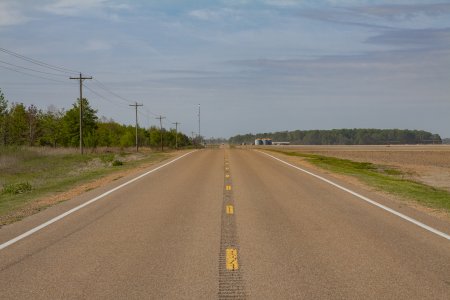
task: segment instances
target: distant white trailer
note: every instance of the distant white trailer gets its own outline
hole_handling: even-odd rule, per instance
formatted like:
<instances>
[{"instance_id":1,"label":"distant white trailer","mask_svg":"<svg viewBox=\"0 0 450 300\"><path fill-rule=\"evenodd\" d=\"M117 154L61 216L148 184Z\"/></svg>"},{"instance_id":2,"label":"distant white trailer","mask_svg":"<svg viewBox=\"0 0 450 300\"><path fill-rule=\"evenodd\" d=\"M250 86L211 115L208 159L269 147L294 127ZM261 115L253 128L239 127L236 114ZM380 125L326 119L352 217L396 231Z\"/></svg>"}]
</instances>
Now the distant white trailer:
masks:
<instances>
[{"instance_id":1,"label":"distant white trailer","mask_svg":"<svg viewBox=\"0 0 450 300\"><path fill-rule=\"evenodd\" d=\"M290 142L272 142L273 145L290 145Z\"/></svg>"}]
</instances>

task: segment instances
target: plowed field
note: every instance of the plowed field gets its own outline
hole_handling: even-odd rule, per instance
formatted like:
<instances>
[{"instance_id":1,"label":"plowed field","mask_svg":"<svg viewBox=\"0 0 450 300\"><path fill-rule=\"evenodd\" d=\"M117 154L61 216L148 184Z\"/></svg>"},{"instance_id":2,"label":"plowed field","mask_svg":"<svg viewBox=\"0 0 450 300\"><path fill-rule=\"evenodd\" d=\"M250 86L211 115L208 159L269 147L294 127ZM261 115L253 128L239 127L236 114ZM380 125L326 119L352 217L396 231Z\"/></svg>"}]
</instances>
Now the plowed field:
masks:
<instances>
[{"instance_id":1,"label":"plowed field","mask_svg":"<svg viewBox=\"0 0 450 300\"><path fill-rule=\"evenodd\" d=\"M394 146L282 146L283 149L295 150L299 152L316 154L346 159L361 162L369 162L380 165L384 165L393 167L405 173L405 178L412 179L436 187L443 188L450 191L450 145L406 145L399 146ZM281 147L272 145L272 149L280 149Z\"/></svg>"}]
</instances>

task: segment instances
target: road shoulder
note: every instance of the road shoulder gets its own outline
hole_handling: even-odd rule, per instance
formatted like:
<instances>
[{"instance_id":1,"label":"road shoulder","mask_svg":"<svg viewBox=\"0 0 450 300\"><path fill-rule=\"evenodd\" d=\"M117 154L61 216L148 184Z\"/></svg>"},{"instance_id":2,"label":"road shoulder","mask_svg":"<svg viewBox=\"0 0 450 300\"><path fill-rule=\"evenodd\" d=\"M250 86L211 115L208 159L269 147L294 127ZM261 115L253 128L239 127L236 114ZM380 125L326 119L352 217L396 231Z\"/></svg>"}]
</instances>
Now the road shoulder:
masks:
<instances>
[{"instance_id":1,"label":"road shoulder","mask_svg":"<svg viewBox=\"0 0 450 300\"><path fill-rule=\"evenodd\" d=\"M401 198L386 192L381 191L366 184L354 177L329 171L314 165L310 163L304 158L296 156L289 156L284 154L266 150L258 149L263 152L269 154L282 160L330 180L351 190L363 195L379 203L417 220L446 233L450 233L450 216L445 212L424 206L414 201Z\"/></svg>"}]
</instances>

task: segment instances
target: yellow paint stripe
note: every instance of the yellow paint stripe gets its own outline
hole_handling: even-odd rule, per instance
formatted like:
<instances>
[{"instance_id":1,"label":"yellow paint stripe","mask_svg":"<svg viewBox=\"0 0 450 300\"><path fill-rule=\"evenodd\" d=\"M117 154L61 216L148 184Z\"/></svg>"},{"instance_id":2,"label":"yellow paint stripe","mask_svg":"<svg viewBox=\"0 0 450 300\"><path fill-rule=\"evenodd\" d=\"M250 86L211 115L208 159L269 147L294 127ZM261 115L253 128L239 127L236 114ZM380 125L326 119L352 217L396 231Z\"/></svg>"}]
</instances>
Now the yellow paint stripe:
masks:
<instances>
[{"instance_id":1,"label":"yellow paint stripe","mask_svg":"<svg viewBox=\"0 0 450 300\"><path fill-rule=\"evenodd\" d=\"M231 205L227 205L226 208L226 213L231 215L234 214L234 207Z\"/></svg>"},{"instance_id":2,"label":"yellow paint stripe","mask_svg":"<svg viewBox=\"0 0 450 300\"><path fill-rule=\"evenodd\" d=\"M228 171L230 169L227 167L224 169Z\"/></svg>"},{"instance_id":3,"label":"yellow paint stripe","mask_svg":"<svg viewBox=\"0 0 450 300\"><path fill-rule=\"evenodd\" d=\"M228 174L226 174L225 177L228 178L231 176Z\"/></svg>"},{"instance_id":4,"label":"yellow paint stripe","mask_svg":"<svg viewBox=\"0 0 450 300\"><path fill-rule=\"evenodd\" d=\"M231 190L231 185L226 185L226 190L229 191Z\"/></svg>"},{"instance_id":5,"label":"yellow paint stripe","mask_svg":"<svg viewBox=\"0 0 450 300\"><path fill-rule=\"evenodd\" d=\"M226 250L226 269L229 270L236 270L239 268L237 254L237 249L229 248L227 249Z\"/></svg>"}]
</instances>

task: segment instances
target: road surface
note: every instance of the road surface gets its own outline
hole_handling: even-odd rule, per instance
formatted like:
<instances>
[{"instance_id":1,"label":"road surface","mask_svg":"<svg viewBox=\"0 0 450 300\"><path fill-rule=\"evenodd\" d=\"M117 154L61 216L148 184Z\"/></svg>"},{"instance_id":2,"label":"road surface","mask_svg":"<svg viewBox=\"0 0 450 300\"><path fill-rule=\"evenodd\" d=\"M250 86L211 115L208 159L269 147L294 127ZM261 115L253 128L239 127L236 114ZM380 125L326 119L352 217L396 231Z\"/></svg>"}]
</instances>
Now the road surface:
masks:
<instances>
[{"instance_id":1,"label":"road surface","mask_svg":"<svg viewBox=\"0 0 450 300\"><path fill-rule=\"evenodd\" d=\"M253 150L235 149L198 150L108 194L103 194L130 180L126 178L49 209L15 224L0 228L0 245L98 196L104 195L89 204L0 250L0 299L9 299L245 299L450 299L450 241L314 177ZM449 224L409 208L392 207L446 234L450 232ZM365 195L387 206L396 205L376 195ZM340 183L351 189L358 189L345 183Z\"/></svg>"}]
</instances>

